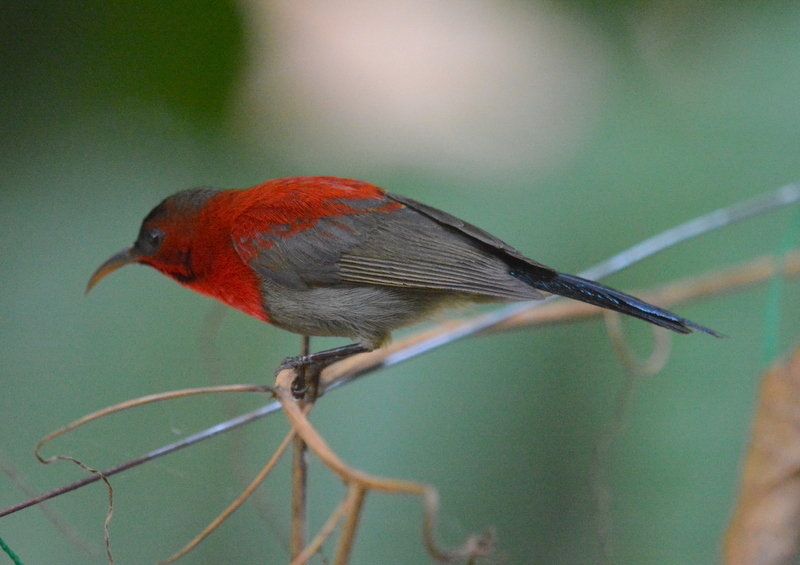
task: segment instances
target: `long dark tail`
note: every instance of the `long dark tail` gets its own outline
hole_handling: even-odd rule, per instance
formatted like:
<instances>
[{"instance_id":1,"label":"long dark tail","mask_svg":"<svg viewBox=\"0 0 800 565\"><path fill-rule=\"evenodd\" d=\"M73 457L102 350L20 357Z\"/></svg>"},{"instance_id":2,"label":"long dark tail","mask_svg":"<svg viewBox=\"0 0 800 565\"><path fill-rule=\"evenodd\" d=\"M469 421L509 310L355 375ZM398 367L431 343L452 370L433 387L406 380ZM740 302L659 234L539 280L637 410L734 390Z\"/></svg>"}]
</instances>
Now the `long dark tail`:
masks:
<instances>
[{"instance_id":1,"label":"long dark tail","mask_svg":"<svg viewBox=\"0 0 800 565\"><path fill-rule=\"evenodd\" d=\"M712 330L634 297L592 281L575 276L559 273L554 277L538 277L532 273L518 272L513 274L535 288L554 294L577 300L635 317L682 334L688 334L696 330L718 337L723 336Z\"/></svg>"}]
</instances>

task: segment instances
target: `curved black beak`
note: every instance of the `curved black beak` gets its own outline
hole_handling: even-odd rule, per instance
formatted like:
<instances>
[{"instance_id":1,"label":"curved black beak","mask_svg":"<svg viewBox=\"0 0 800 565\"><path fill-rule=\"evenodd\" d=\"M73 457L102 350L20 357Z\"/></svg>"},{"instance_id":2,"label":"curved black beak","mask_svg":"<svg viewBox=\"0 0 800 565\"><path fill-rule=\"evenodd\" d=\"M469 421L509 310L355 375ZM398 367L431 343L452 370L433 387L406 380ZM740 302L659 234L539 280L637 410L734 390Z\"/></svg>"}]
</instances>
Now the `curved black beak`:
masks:
<instances>
[{"instance_id":1,"label":"curved black beak","mask_svg":"<svg viewBox=\"0 0 800 565\"><path fill-rule=\"evenodd\" d=\"M130 248L122 251L114 255L104 262L94 273L89 280L85 293L88 294L95 285L102 279L111 273L126 265L136 262L141 258L141 254L134 248Z\"/></svg>"}]
</instances>

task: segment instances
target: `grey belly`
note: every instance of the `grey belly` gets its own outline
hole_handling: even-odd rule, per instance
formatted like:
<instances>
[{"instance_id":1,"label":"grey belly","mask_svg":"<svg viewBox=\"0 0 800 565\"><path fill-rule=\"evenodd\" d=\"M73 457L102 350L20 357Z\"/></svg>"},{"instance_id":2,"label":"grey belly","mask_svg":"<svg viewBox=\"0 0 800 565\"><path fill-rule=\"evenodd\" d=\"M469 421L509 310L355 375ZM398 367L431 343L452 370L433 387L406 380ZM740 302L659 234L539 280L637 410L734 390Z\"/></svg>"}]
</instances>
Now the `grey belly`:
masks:
<instances>
[{"instance_id":1,"label":"grey belly","mask_svg":"<svg viewBox=\"0 0 800 565\"><path fill-rule=\"evenodd\" d=\"M393 330L418 322L429 314L458 298L454 294L440 291L422 292L418 289L412 291L391 287L345 285L304 289L291 289L267 281L262 286L266 309L272 324L292 332L304 335L348 337L372 349L384 344Z\"/></svg>"}]
</instances>

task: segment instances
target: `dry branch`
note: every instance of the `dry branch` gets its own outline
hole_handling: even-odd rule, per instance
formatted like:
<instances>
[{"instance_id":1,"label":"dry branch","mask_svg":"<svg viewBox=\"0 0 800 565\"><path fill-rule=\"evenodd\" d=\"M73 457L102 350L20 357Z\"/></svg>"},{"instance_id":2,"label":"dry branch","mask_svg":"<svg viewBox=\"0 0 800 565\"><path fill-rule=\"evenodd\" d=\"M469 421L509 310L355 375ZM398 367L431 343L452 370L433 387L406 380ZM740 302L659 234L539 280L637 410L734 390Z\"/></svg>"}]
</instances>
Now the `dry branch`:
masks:
<instances>
[{"instance_id":1,"label":"dry branch","mask_svg":"<svg viewBox=\"0 0 800 565\"><path fill-rule=\"evenodd\" d=\"M348 562L361 512L364 496L370 491L392 494L407 494L419 496L423 499L425 508L423 527L423 535L427 549L432 557L439 561L449 563L486 557L490 555L494 546L494 534L490 530L479 536L474 534L459 548L452 550L444 550L436 540L435 531L438 508L438 494L434 488L425 484L402 480L377 477L351 467L340 460L309 422L292 394L292 384L297 376L293 369L286 369L279 373L276 380L275 392L295 432L302 437L311 451L333 472L338 475L348 488L348 497L352 501L346 505L344 522L335 565L344 565Z\"/></svg>"},{"instance_id":2,"label":"dry branch","mask_svg":"<svg viewBox=\"0 0 800 565\"><path fill-rule=\"evenodd\" d=\"M420 495L425 503L424 538L430 554L441 561L472 559L488 555L493 544L493 535L473 536L458 550L446 551L439 548L433 535L439 496L432 487L412 482L378 478L351 468L338 459L313 428L291 394L291 380L296 376L293 371L283 371L278 376L278 386L275 391L294 431L334 473L338 474L348 486L348 495L332 515L322 530L303 551L293 553L297 564L304 563L314 555L340 522L344 521L336 562L343 565L349 558L364 498L369 491ZM381 350L353 357L327 368L321 376L320 392L330 390L371 371L400 362L460 338L484 331L569 321L596 315L600 310L586 304L571 302L549 302L503 310L463 322L453 322L399 342ZM582 274L586 278L600 278L675 244L712 230L784 205L800 201L800 185L789 185L771 193L697 218L643 242ZM653 293L642 293L642 297L659 305L666 306L732 291L767 280L779 272L772 258L764 258L738 268L677 283ZM90 421L127 408L158 400L208 392L266 391L269 387L235 386L152 395L105 409L85 417L45 438L37 447L37 452L47 442ZM123 464L107 472L92 471L103 480L112 474L174 451L184 446L275 412L278 406L274 404L245 416L238 418L151 453L133 463ZM75 483L0 512L0 517L56 495L94 482L90 479ZM781 266L786 274L797 274L800 270L800 252L782 258ZM248 490L252 490L271 468L269 463ZM240 497L217 522L236 508L245 497ZM745 487L742 497L744 504L751 498ZM625 357L632 368L636 365L632 357Z\"/></svg>"}]
</instances>

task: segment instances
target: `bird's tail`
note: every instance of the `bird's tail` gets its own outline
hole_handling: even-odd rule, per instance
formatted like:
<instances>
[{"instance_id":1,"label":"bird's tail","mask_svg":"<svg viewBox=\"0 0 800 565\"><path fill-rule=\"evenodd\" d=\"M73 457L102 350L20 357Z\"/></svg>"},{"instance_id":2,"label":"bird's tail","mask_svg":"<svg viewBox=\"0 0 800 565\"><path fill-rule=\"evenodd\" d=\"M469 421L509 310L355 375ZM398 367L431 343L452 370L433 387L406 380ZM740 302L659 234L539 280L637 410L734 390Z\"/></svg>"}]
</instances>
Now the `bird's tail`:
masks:
<instances>
[{"instance_id":1,"label":"bird's tail","mask_svg":"<svg viewBox=\"0 0 800 565\"><path fill-rule=\"evenodd\" d=\"M575 276L559 273L554 276L543 279L536 277L526 277L524 273L518 273L517 276L535 288L554 294L577 300L635 317L679 333L687 334L697 330L718 337L723 337L717 332L634 297L589 280Z\"/></svg>"}]
</instances>

